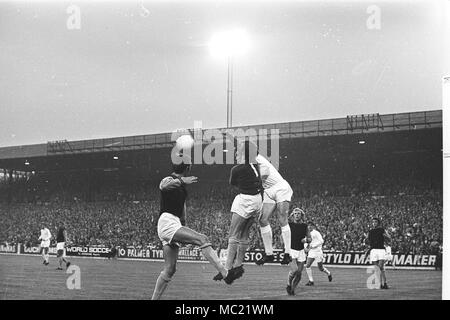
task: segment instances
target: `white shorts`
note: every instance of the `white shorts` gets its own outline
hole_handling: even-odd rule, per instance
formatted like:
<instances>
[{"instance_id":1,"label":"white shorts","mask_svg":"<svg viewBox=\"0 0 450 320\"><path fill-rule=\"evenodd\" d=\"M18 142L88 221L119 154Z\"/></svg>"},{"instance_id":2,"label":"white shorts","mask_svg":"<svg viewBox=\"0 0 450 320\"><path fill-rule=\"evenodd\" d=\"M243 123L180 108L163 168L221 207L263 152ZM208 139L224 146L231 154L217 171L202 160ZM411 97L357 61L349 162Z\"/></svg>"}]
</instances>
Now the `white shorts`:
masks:
<instances>
[{"instance_id":1,"label":"white shorts","mask_svg":"<svg viewBox=\"0 0 450 320\"><path fill-rule=\"evenodd\" d=\"M269 188L264 190L264 203L279 203L285 201L291 201L292 196L293 192L288 182L284 181L284 182L277 183L277 184Z\"/></svg>"},{"instance_id":2,"label":"white shorts","mask_svg":"<svg viewBox=\"0 0 450 320\"><path fill-rule=\"evenodd\" d=\"M306 255L304 250L295 250L291 248L290 253L291 251L291 257L293 260L297 260L299 262L305 262L306 260Z\"/></svg>"},{"instance_id":3,"label":"white shorts","mask_svg":"<svg viewBox=\"0 0 450 320\"><path fill-rule=\"evenodd\" d=\"M231 212L235 213L245 219L248 219L252 217L257 217L260 213L262 205L262 198L260 194L254 195L238 194L234 200L231 208Z\"/></svg>"},{"instance_id":4,"label":"white shorts","mask_svg":"<svg viewBox=\"0 0 450 320\"><path fill-rule=\"evenodd\" d=\"M62 250L63 251L62 253L62 257L66 257L65 246L65 242L58 242L56 246L57 253L58 255L58 251Z\"/></svg>"},{"instance_id":5,"label":"white shorts","mask_svg":"<svg viewBox=\"0 0 450 320\"><path fill-rule=\"evenodd\" d=\"M182 226L180 219L176 216L170 213L164 212L159 218L157 228L158 235L163 245L172 244L172 239L174 235Z\"/></svg>"},{"instance_id":6,"label":"white shorts","mask_svg":"<svg viewBox=\"0 0 450 320\"><path fill-rule=\"evenodd\" d=\"M308 252L308 258L315 259L315 261L319 263L323 261L323 251L321 250L317 250L313 249Z\"/></svg>"},{"instance_id":7,"label":"white shorts","mask_svg":"<svg viewBox=\"0 0 450 320\"><path fill-rule=\"evenodd\" d=\"M370 261L371 263L374 262L381 260L386 260L386 250L384 249L371 249L370 254Z\"/></svg>"},{"instance_id":8,"label":"white shorts","mask_svg":"<svg viewBox=\"0 0 450 320\"><path fill-rule=\"evenodd\" d=\"M40 245L42 249L43 248L49 248L50 244L50 240L42 240Z\"/></svg>"}]
</instances>

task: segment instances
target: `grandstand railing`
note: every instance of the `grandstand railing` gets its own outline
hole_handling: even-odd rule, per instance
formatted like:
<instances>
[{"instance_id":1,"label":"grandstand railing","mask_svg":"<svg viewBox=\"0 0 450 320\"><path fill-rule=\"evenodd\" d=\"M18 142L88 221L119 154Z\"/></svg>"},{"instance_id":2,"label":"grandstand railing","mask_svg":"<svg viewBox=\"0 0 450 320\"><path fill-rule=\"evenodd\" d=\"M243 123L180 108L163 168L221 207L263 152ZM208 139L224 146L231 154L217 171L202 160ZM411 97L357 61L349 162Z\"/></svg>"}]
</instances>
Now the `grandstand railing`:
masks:
<instances>
[{"instance_id":1,"label":"grandstand railing","mask_svg":"<svg viewBox=\"0 0 450 320\"><path fill-rule=\"evenodd\" d=\"M361 115L344 118L269 124L233 127L232 129L238 129L245 130L252 129L258 133L261 130L266 130L270 133L270 129L277 129L281 139L290 138L358 134L364 133L415 130L435 128L442 128L442 110L429 111L380 115ZM52 155L86 153L151 149L173 146L172 133L156 134L77 141L56 141L43 144L0 148L0 159L11 159ZM367 122L363 125L349 125L349 118L357 124L358 119ZM187 130L193 134L194 129ZM225 128L218 128L218 130L225 130Z\"/></svg>"},{"instance_id":2,"label":"grandstand railing","mask_svg":"<svg viewBox=\"0 0 450 320\"><path fill-rule=\"evenodd\" d=\"M345 118L294 122L248 126L241 126L232 128L245 130L252 129L257 132L261 130L266 130L277 129L279 134L280 138L310 137L369 133L425 129L442 127L442 110L380 115L376 114L376 121L371 121L372 124L355 126L349 125L349 117ZM59 143L57 148L50 142L47 147L47 155L62 154L67 154L134 150L170 147L173 145L172 133L162 133L156 134L113 138L65 142ZM350 116L354 119L366 119L374 115ZM187 129L192 135L195 129ZM219 130L225 130L225 128L219 128Z\"/></svg>"}]
</instances>

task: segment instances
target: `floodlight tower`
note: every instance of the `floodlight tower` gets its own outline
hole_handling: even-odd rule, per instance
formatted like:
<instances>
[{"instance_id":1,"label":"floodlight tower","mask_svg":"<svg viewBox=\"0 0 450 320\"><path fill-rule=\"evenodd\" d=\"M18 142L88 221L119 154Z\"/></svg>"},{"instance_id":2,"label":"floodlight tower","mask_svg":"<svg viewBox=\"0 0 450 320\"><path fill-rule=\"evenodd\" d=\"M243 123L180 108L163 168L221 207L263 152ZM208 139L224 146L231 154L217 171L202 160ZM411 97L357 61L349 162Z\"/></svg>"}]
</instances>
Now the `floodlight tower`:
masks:
<instances>
[{"instance_id":1,"label":"floodlight tower","mask_svg":"<svg viewBox=\"0 0 450 320\"><path fill-rule=\"evenodd\" d=\"M249 45L248 35L243 29L235 29L218 33L213 36L210 41L209 46L212 56L219 58L227 58L227 128L232 127L232 113L233 91L233 76L234 58L245 53L248 49Z\"/></svg>"}]
</instances>

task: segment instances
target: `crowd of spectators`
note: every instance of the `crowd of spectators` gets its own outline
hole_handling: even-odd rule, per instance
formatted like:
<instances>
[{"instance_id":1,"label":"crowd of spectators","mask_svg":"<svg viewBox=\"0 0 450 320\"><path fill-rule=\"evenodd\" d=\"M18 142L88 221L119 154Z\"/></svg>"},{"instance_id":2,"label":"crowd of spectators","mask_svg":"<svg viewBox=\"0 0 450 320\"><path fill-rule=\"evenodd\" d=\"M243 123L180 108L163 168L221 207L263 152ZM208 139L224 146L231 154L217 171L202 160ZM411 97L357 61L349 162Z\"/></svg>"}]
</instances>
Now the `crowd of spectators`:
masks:
<instances>
[{"instance_id":1,"label":"crowd of spectators","mask_svg":"<svg viewBox=\"0 0 450 320\"><path fill-rule=\"evenodd\" d=\"M290 181L294 191L293 206L301 207L307 214L307 219L316 223L325 240L324 249L338 251L361 251L365 249L365 240L370 227L371 217L377 216L381 218L385 227L392 237L391 245L394 252L421 254L430 253L433 249L432 243L442 243L442 192L415 184L396 184L389 180L382 182L374 181L369 184L303 181ZM95 200L88 201L79 194L68 196L54 192L46 199L31 202L27 201L0 202L0 241L33 245L38 243L39 230L42 223L54 233L60 224L65 223L71 242L78 245L135 246L160 246L156 231L156 226L159 213L159 192L156 183L137 183L131 188L121 186L117 188L109 186L96 195ZM209 236L215 247L226 248L228 231L231 216L229 212L234 194L225 181L210 180L191 186L187 206L187 224L192 228ZM250 235L252 248L263 248L256 222L252 227ZM279 225L273 216L274 244L275 248L283 248ZM389 188L381 188L384 185L396 186ZM14 189L20 190L20 184ZM16 198L21 193L15 193Z\"/></svg>"}]
</instances>

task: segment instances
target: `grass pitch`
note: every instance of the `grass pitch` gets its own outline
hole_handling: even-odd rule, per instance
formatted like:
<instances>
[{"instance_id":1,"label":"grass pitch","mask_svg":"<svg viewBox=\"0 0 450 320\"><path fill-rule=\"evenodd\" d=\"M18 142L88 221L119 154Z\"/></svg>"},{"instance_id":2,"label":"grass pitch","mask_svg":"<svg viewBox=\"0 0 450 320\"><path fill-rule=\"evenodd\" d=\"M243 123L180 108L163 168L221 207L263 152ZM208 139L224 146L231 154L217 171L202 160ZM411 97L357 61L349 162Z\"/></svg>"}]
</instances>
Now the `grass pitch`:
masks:
<instances>
[{"instance_id":1,"label":"grass pitch","mask_svg":"<svg viewBox=\"0 0 450 320\"><path fill-rule=\"evenodd\" d=\"M333 273L333 282L329 282L326 276L313 266L314 287L305 287L307 276L305 271L294 296L288 296L285 291L287 275L289 270L288 266L272 265L258 266L249 264L245 266L245 275L230 286L222 282L215 282L211 280L217 271L208 263L198 263L178 262L177 272L166 291L163 300L204 300L227 299L233 300L248 299L286 300L327 299L361 299L365 300L380 299L386 300L405 299L415 299L436 300L441 299L442 281L442 271L387 270L387 277L391 290L367 290L367 280L370 275L366 269L340 268L326 267ZM74 258L69 258L72 263L80 268L81 289L69 290L66 284L69 274L64 271L56 270L58 260L54 257L50 257L50 265L44 267L41 256L7 255L0 255L0 300L20 299L78 299L135 300L150 299L157 278L163 266L163 262Z\"/></svg>"}]
</instances>

